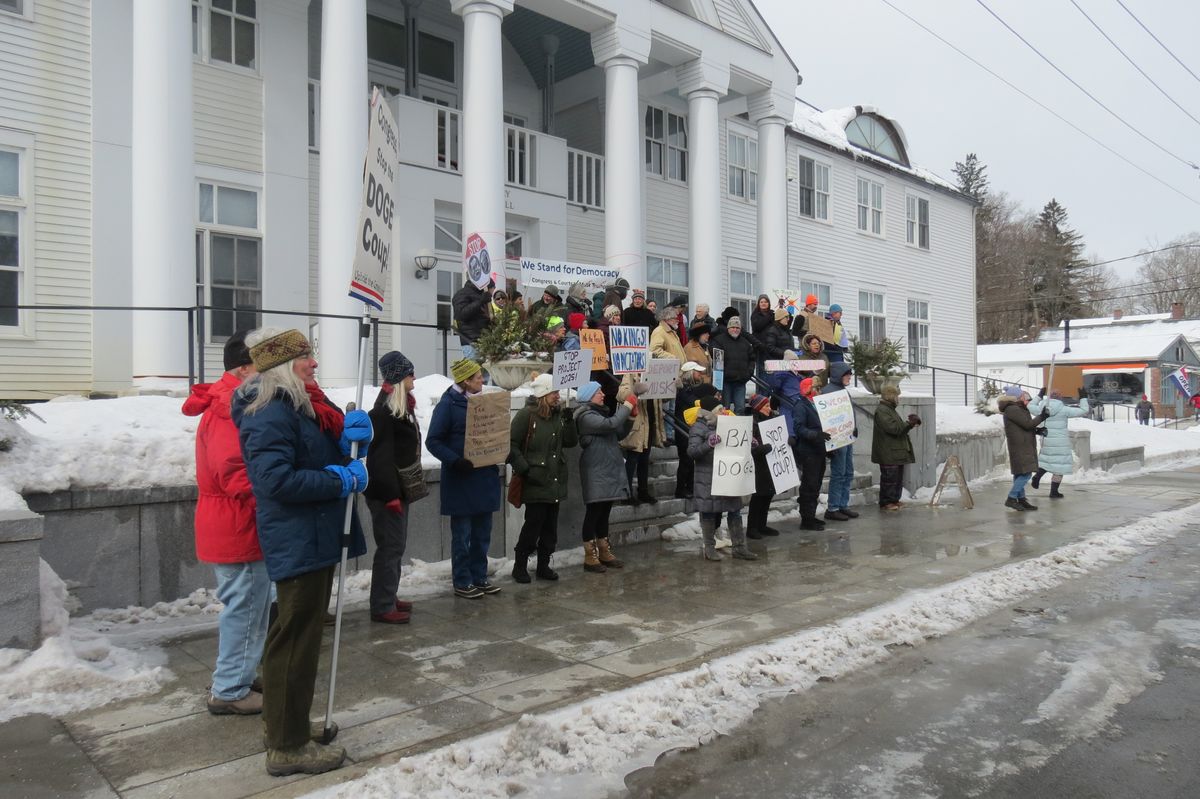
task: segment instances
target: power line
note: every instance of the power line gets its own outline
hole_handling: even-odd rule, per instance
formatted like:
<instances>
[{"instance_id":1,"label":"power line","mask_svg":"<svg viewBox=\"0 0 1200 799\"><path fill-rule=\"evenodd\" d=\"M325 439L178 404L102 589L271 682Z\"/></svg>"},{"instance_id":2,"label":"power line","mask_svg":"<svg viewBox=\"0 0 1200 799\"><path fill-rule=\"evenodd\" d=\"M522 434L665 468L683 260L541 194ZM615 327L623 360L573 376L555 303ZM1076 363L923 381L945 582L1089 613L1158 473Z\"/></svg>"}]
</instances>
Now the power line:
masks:
<instances>
[{"instance_id":1,"label":"power line","mask_svg":"<svg viewBox=\"0 0 1200 799\"><path fill-rule=\"evenodd\" d=\"M1167 155L1196 170L1200 170L1200 166L1178 155L1147 135L1115 112L1080 84L1019 33L993 10L982 0L976 0L977 4L983 8L1004 27L1064 78L1126 127Z\"/></svg>"},{"instance_id":2,"label":"power line","mask_svg":"<svg viewBox=\"0 0 1200 799\"><path fill-rule=\"evenodd\" d=\"M1104 261L1094 262L1084 265L1080 268L1091 268L1110 264L1154 254L1175 249L1200 247L1200 242L1191 242L1187 243L1177 244L1151 250L1145 250L1138 253Z\"/></svg>"},{"instance_id":3,"label":"power line","mask_svg":"<svg viewBox=\"0 0 1200 799\"><path fill-rule=\"evenodd\" d=\"M1115 0L1137 24L1165 51L1186 71L1195 79L1200 83L1200 77L1194 72L1152 32L1121 0Z\"/></svg>"},{"instance_id":4,"label":"power line","mask_svg":"<svg viewBox=\"0 0 1200 799\"><path fill-rule=\"evenodd\" d=\"M1051 107L1043 103L1008 80L892 3L891 0L880 1L935 38L1022 96L1062 122L1090 141L1128 165L1171 191L1196 205L1200 205L1200 201L1164 180L1115 150L1085 130L1068 119Z\"/></svg>"},{"instance_id":5,"label":"power line","mask_svg":"<svg viewBox=\"0 0 1200 799\"><path fill-rule=\"evenodd\" d=\"M1101 301L1110 301L1116 299L1129 299L1148 296L1154 296L1200 290L1200 284L1188 286L1182 286L1168 289L1130 294L1124 294L1119 297L1105 298L1097 298ZM1005 308L992 308L976 311L976 315L991 315L999 313L1010 313L1027 309L1031 303L1023 303ZM1049 296L1044 299L1051 299Z\"/></svg>"},{"instance_id":6,"label":"power line","mask_svg":"<svg viewBox=\"0 0 1200 799\"><path fill-rule=\"evenodd\" d=\"M1192 114L1178 102L1161 86L1155 81L1123 50L1079 4L1076 0L1070 0L1071 3L1098 32L1149 82L1165 97L1181 111L1200 126L1200 120Z\"/></svg>"}]
</instances>

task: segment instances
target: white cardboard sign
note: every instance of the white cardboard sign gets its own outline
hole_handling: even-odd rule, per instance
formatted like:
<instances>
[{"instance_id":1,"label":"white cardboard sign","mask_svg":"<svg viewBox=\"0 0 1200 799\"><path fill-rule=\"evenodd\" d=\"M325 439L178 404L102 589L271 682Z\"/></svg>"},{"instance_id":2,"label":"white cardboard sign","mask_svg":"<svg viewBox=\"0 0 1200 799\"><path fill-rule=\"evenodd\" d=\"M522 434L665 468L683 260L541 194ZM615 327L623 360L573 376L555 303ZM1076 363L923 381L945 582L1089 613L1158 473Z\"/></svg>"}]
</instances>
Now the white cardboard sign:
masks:
<instances>
[{"instance_id":1,"label":"white cardboard sign","mask_svg":"<svg viewBox=\"0 0 1200 799\"><path fill-rule=\"evenodd\" d=\"M554 352L553 378L552 386L556 390L571 388L578 388L589 380L592 354L590 350L578 350Z\"/></svg>"},{"instance_id":2,"label":"white cardboard sign","mask_svg":"<svg viewBox=\"0 0 1200 799\"><path fill-rule=\"evenodd\" d=\"M390 193L395 185L398 157L399 141L391 110L377 87L372 91L366 159L349 295L379 310L383 310L390 273L395 202Z\"/></svg>"},{"instance_id":3,"label":"white cardboard sign","mask_svg":"<svg viewBox=\"0 0 1200 799\"><path fill-rule=\"evenodd\" d=\"M853 406L848 391L841 390L827 394L819 394L813 398L824 431L830 434L831 438L825 443L826 452L832 451L851 444L855 441L854 432L856 425Z\"/></svg>"},{"instance_id":4,"label":"white cardboard sign","mask_svg":"<svg viewBox=\"0 0 1200 799\"><path fill-rule=\"evenodd\" d=\"M649 390L643 395L641 399L650 399L671 400L675 399L680 365L679 359L661 358L653 358L649 361L647 370L642 379L649 384Z\"/></svg>"},{"instance_id":5,"label":"white cardboard sign","mask_svg":"<svg viewBox=\"0 0 1200 799\"><path fill-rule=\"evenodd\" d=\"M751 452L752 418L747 416L736 416L720 415L717 420L717 434L721 440L714 450L711 494L715 496L740 497L754 493L755 486L754 462Z\"/></svg>"},{"instance_id":6,"label":"white cardboard sign","mask_svg":"<svg viewBox=\"0 0 1200 799\"><path fill-rule=\"evenodd\" d=\"M799 485L800 475L792 450L788 443L789 434L785 417L779 416L759 423L759 433L763 443L772 448L765 458L777 493L781 493Z\"/></svg>"},{"instance_id":7,"label":"white cardboard sign","mask_svg":"<svg viewBox=\"0 0 1200 799\"><path fill-rule=\"evenodd\" d=\"M765 360L765 369L768 373L787 372L797 372L820 371L826 369L826 363L822 360L773 360Z\"/></svg>"}]
</instances>

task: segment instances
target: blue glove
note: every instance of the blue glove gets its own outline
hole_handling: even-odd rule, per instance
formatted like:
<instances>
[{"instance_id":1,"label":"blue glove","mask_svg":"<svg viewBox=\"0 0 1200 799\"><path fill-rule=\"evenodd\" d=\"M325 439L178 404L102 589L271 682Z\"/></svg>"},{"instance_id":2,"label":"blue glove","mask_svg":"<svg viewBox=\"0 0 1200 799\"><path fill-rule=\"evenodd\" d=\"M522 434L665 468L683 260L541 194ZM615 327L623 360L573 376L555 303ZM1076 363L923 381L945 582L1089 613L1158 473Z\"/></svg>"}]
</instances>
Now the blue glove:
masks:
<instances>
[{"instance_id":1,"label":"blue glove","mask_svg":"<svg viewBox=\"0 0 1200 799\"><path fill-rule=\"evenodd\" d=\"M354 410L346 413L343 432L339 442L340 449L344 456L349 456L351 452L351 442L360 442L358 457L366 457L369 443L374 435L371 422L367 412L360 410Z\"/></svg>"},{"instance_id":2,"label":"blue glove","mask_svg":"<svg viewBox=\"0 0 1200 799\"><path fill-rule=\"evenodd\" d=\"M344 498L351 493L361 493L368 486L368 477L365 465L360 460L352 460L348 466L332 465L327 466L323 469L332 473L340 479L342 486L339 498Z\"/></svg>"}]
</instances>

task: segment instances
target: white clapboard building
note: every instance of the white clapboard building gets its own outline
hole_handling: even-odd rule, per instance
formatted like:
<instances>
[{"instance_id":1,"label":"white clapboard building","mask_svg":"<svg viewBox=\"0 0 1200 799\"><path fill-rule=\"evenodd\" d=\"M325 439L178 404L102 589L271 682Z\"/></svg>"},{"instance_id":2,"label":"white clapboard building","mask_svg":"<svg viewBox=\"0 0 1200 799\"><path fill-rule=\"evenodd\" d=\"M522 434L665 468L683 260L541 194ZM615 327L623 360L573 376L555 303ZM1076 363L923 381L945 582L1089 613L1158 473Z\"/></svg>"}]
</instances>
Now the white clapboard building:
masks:
<instances>
[{"instance_id":1,"label":"white clapboard building","mask_svg":"<svg viewBox=\"0 0 1200 799\"><path fill-rule=\"evenodd\" d=\"M265 324L300 326L318 339L322 382L333 386L354 380L357 323L313 314L358 314L362 309L347 294L361 187L370 86L384 89L401 138L388 304L382 320L426 327L382 327L381 348L401 347L426 374L459 352L453 333L441 349L451 295L461 283L463 241L475 232L519 285L521 258L613 268L658 299L683 294L718 311L728 303L749 309L758 293L785 290L842 305L850 332L905 340L912 360L963 372L975 372L973 203L941 179L912 165L899 123L867 105L821 112L797 101L798 67L748 0L0 0L0 306L0 397L37 398L70 392L118 392L161 378L178 381L202 355L209 380L219 374L221 343L236 328ZM954 402L953 373L938 372L937 394ZM906 391L929 393L934 378L926 371L906 383ZM141 307L161 310L81 310L69 306Z\"/></svg>"}]
</instances>

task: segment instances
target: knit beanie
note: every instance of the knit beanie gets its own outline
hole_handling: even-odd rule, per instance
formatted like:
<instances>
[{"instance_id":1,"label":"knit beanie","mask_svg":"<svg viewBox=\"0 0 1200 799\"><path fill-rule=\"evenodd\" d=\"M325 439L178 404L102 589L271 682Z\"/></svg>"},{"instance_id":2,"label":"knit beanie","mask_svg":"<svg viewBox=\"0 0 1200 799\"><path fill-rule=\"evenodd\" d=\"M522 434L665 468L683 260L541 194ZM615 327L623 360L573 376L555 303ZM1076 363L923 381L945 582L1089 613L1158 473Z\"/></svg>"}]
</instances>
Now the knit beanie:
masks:
<instances>
[{"instance_id":1,"label":"knit beanie","mask_svg":"<svg viewBox=\"0 0 1200 799\"><path fill-rule=\"evenodd\" d=\"M589 381L577 389L577 396L580 402L585 403L590 402L594 396L601 388L600 383L593 381Z\"/></svg>"},{"instance_id":2,"label":"knit beanie","mask_svg":"<svg viewBox=\"0 0 1200 799\"><path fill-rule=\"evenodd\" d=\"M556 299L560 299L560 292L559 288L555 285L552 284L547 286L543 289L544 293L549 295Z\"/></svg>"},{"instance_id":3,"label":"knit beanie","mask_svg":"<svg viewBox=\"0 0 1200 799\"><path fill-rule=\"evenodd\" d=\"M805 306L812 305L819 305L819 299L816 295L810 294L805 296Z\"/></svg>"},{"instance_id":4,"label":"knit beanie","mask_svg":"<svg viewBox=\"0 0 1200 799\"><path fill-rule=\"evenodd\" d=\"M412 361L400 352L392 350L381 357L378 364L383 381L394 385L399 383L407 377L415 374L415 369Z\"/></svg>"},{"instance_id":5,"label":"knit beanie","mask_svg":"<svg viewBox=\"0 0 1200 799\"><path fill-rule=\"evenodd\" d=\"M742 322L740 318L736 316L732 316L734 317L729 318L725 326L729 329L737 328L738 330L742 329Z\"/></svg>"},{"instance_id":6,"label":"knit beanie","mask_svg":"<svg viewBox=\"0 0 1200 799\"><path fill-rule=\"evenodd\" d=\"M581 313L576 312L568 315L568 326L570 330L575 331L580 330L584 326L586 319L585 315Z\"/></svg>"},{"instance_id":7,"label":"knit beanie","mask_svg":"<svg viewBox=\"0 0 1200 799\"><path fill-rule=\"evenodd\" d=\"M1022 387L1015 385L1009 385L1004 390L1004 395L1012 398L1019 399L1023 393Z\"/></svg>"},{"instance_id":8,"label":"knit beanie","mask_svg":"<svg viewBox=\"0 0 1200 799\"><path fill-rule=\"evenodd\" d=\"M771 407L771 400L768 394L765 393L761 394L757 394L749 401L749 405L752 411L764 415L768 415Z\"/></svg>"},{"instance_id":9,"label":"knit beanie","mask_svg":"<svg viewBox=\"0 0 1200 799\"><path fill-rule=\"evenodd\" d=\"M790 315L786 309L776 309L774 313L774 320L777 322L781 322L789 319Z\"/></svg>"},{"instance_id":10,"label":"knit beanie","mask_svg":"<svg viewBox=\"0 0 1200 799\"><path fill-rule=\"evenodd\" d=\"M263 372L312 353L311 347L305 336L299 330L291 329L270 337L251 347L249 351L251 359L258 372Z\"/></svg>"},{"instance_id":11,"label":"knit beanie","mask_svg":"<svg viewBox=\"0 0 1200 799\"><path fill-rule=\"evenodd\" d=\"M838 313L843 311L842 306L836 303L831 305L829 309L829 313Z\"/></svg>"},{"instance_id":12,"label":"knit beanie","mask_svg":"<svg viewBox=\"0 0 1200 799\"><path fill-rule=\"evenodd\" d=\"M451 376L455 383L462 383L481 371L481 365L474 360L467 358L463 358L454 362L451 366Z\"/></svg>"},{"instance_id":13,"label":"knit beanie","mask_svg":"<svg viewBox=\"0 0 1200 799\"><path fill-rule=\"evenodd\" d=\"M229 371L252 363L250 352L244 341L249 330L242 330L236 332L227 339L224 346L223 358L225 371Z\"/></svg>"},{"instance_id":14,"label":"knit beanie","mask_svg":"<svg viewBox=\"0 0 1200 799\"><path fill-rule=\"evenodd\" d=\"M608 305L603 310L603 317L607 318L612 315L621 316L622 310L618 305Z\"/></svg>"},{"instance_id":15,"label":"knit beanie","mask_svg":"<svg viewBox=\"0 0 1200 799\"><path fill-rule=\"evenodd\" d=\"M546 327L547 331L553 331L560 327L564 327L564 320L558 316L552 316L547 319L547 325Z\"/></svg>"}]
</instances>

